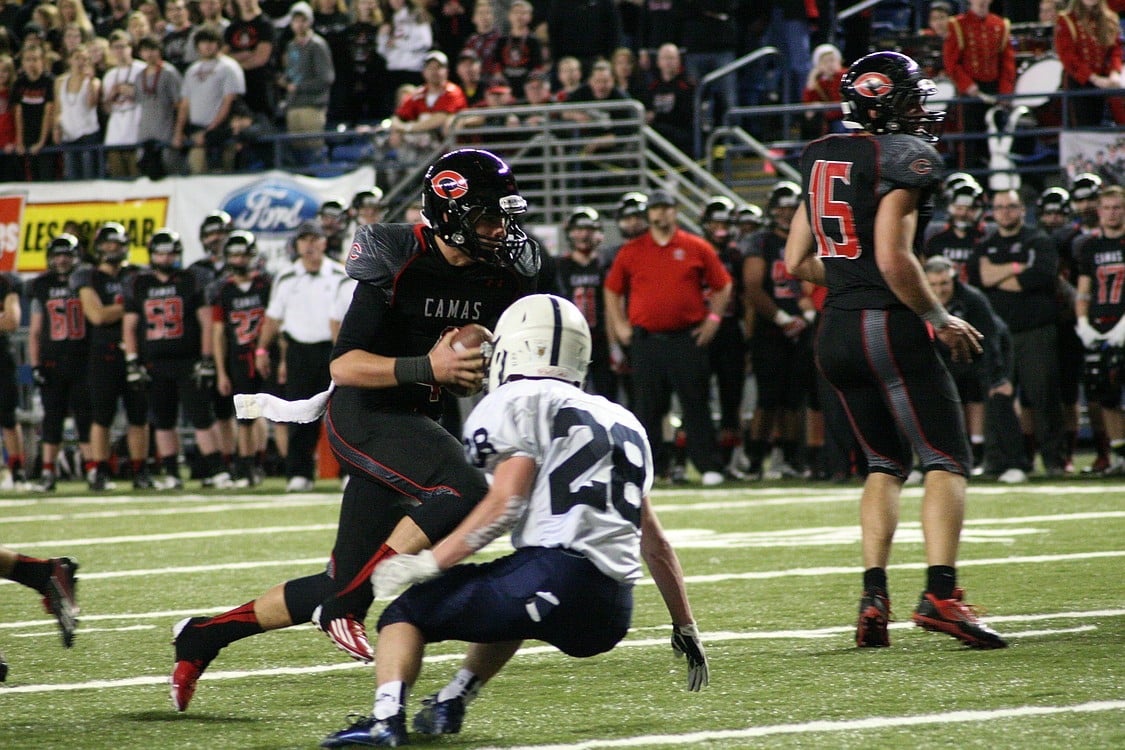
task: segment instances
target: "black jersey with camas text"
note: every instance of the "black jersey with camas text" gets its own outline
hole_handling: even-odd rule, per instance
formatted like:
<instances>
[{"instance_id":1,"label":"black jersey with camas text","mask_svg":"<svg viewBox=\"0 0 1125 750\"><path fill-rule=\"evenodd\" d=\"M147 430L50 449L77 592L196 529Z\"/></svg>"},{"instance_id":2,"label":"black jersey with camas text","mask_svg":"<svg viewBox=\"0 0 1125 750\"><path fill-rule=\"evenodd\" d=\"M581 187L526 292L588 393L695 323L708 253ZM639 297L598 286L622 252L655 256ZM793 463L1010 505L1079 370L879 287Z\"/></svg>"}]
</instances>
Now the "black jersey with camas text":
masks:
<instances>
[{"instance_id":1,"label":"black jersey with camas text","mask_svg":"<svg viewBox=\"0 0 1125 750\"><path fill-rule=\"evenodd\" d=\"M198 311L205 303L199 277L188 270L176 269L163 279L153 270L142 271L126 289L125 311L140 316L137 331L139 352L145 361L191 358L198 358L201 353L201 331Z\"/></svg>"},{"instance_id":2,"label":"black jersey with camas text","mask_svg":"<svg viewBox=\"0 0 1125 750\"><path fill-rule=\"evenodd\" d=\"M136 274L136 268L129 266L122 267L116 275L110 275L94 266L81 266L70 275L71 288L77 293L84 288L92 288L103 306L110 306L124 303L125 288ZM91 355L118 352L122 338L122 320L104 324L94 324L87 317L87 328Z\"/></svg>"},{"instance_id":3,"label":"black jersey with camas text","mask_svg":"<svg viewBox=\"0 0 1125 750\"><path fill-rule=\"evenodd\" d=\"M40 361L71 359L84 357L88 350L87 323L77 291L70 286L70 275L59 275L51 270L33 278L30 287L29 296L32 313L40 313L43 317L39 340Z\"/></svg>"}]
</instances>

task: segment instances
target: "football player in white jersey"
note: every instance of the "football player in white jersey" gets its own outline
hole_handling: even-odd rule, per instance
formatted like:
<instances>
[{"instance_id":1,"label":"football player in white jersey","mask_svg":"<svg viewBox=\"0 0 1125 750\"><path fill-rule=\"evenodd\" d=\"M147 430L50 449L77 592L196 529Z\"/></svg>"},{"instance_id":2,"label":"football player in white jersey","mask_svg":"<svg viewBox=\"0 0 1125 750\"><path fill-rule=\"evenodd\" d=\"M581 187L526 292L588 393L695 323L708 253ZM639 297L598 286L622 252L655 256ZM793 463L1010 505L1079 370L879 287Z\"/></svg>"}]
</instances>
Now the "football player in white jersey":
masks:
<instances>
[{"instance_id":1,"label":"football player in white jersey","mask_svg":"<svg viewBox=\"0 0 1125 750\"><path fill-rule=\"evenodd\" d=\"M635 415L607 399L581 391L591 353L590 333L584 317L570 301L551 295L532 295L514 302L497 321L488 376L489 392L468 418L463 431L467 455L493 479L487 496L453 532L429 551L393 557L377 566L372 578L376 596L385 597L411 585L381 613L376 654L377 690L373 714L326 738L321 746L367 745L396 746L406 743L405 701L419 674L426 643L455 639L470 643L465 661L449 685L424 700L413 729L429 735L459 732L466 706L528 638L547 641L572 657L588 657L611 650L625 635L631 620L634 582L641 577L641 559L646 563L672 617L674 653L688 657L688 690L697 691L708 683L708 666L686 593L681 566L647 499L653 480L651 448ZM510 530L514 553L482 565L455 565Z\"/></svg>"}]
</instances>

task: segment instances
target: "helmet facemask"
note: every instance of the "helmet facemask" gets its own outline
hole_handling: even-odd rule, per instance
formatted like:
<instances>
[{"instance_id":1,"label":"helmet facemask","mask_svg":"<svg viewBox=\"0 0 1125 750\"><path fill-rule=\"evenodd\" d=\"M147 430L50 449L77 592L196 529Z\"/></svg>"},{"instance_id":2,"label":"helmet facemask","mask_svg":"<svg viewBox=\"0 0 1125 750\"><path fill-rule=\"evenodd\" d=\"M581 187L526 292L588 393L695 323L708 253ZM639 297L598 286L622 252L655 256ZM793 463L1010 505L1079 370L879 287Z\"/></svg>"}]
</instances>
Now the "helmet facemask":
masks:
<instances>
[{"instance_id":1,"label":"helmet facemask","mask_svg":"<svg viewBox=\"0 0 1125 750\"><path fill-rule=\"evenodd\" d=\"M443 240L479 261L506 268L514 267L520 260L530 240L515 217L527 211L526 200L517 194L500 197L497 207L485 206L463 206L455 199L449 200L447 206L448 221L443 224L454 227L452 231L440 234ZM488 225L503 230L502 236L498 231L487 231ZM483 222L487 233L481 233L479 225Z\"/></svg>"}]
</instances>

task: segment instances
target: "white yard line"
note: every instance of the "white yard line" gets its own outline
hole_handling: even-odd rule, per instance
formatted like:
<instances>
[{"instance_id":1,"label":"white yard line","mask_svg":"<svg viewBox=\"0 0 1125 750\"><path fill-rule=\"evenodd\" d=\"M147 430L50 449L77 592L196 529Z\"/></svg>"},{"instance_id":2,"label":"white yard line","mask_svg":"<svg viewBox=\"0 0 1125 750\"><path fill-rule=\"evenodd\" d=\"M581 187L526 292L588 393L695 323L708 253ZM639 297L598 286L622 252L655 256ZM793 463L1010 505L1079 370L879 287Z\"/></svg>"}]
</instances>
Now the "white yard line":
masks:
<instances>
[{"instance_id":1,"label":"white yard line","mask_svg":"<svg viewBox=\"0 0 1125 750\"><path fill-rule=\"evenodd\" d=\"M484 748L480 750L589 750L595 748L644 747L670 745L676 746L758 738L781 735L798 735L820 733L857 732L861 731L932 725L959 726L963 724L1015 719L1026 719L1063 714L1085 714L1125 710L1125 700L1107 700L1060 706L1025 706L988 710L957 711L909 716L890 716L832 721L828 720L759 726L732 730L713 730L674 735L646 735L615 739L594 739L572 744L531 745L500 748Z\"/></svg>"},{"instance_id":2,"label":"white yard line","mask_svg":"<svg viewBox=\"0 0 1125 750\"><path fill-rule=\"evenodd\" d=\"M167 684L169 677L163 675L135 677L112 680L95 680L77 683L14 685L0 688L0 698L7 695L27 693L43 693L93 689L123 688ZM837 637L854 631L854 626L800 630L725 632L708 632L703 635L707 644L727 641L791 639L806 640ZM372 667L355 661L301 667L280 667L257 670L208 670L200 680L210 681L292 675L316 674ZM1004 618L990 618L989 622L998 621L1013 622L1051 620L1085 620L1125 616L1125 609L1072 612L1044 613L1011 616ZM1005 632L1005 638L1038 637L1086 631L1097 627L1087 624L1081 626L1056 629L1040 629L1021 632ZM617 648L668 648L668 637L638 639L628 638L619 644ZM516 656L556 655L566 659L552 646L532 646L519 649ZM426 663L459 662L465 655L458 653L425 656ZM911 623L891 623L890 628L898 630L914 629Z\"/></svg>"}]
</instances>

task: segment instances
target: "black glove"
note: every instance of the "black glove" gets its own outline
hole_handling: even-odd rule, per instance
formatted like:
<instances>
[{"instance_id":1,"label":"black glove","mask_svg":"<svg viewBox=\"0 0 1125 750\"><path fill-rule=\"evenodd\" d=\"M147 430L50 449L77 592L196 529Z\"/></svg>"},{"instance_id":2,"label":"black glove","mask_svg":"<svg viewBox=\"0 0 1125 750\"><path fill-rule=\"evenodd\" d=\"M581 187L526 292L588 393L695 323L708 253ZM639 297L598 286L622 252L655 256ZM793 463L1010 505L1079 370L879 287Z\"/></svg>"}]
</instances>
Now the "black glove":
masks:
<instances>
[{"instance_id":1,"label":"black glove","mask_svg":"<svg viewBox=\"0 0 1125 750\"><path fill-rule=\"evenodd\" d=\"M676 656L687 658L688 676L687 686L690 691L698 691L709 684L709 667L695 622L685 625L674 625L671 644Z\"/></svg>"},{"instance_id":2,"label":"black glove","mask_svg":"<svg viewBox=\"0 0 1125 750\"><path fill-rule=\"evenodd\" d=\"M48 382L48 373L45 367L41 365L32 368L32 379L35 386L42 388L46 386Z\"/></svg>"},{"instance_id":3,"label":"black glove","mask_svg":"<svg viewBox=\"0 0 1125 750\"><path fill-rule=\"evenodd\" d=\"M134 355L132 359L126 359L126 377L127 387L135 391L145 390L151 382L151 378L145 366Z\"/></svg>"},{"instance_id":4,"label":"black glove","mask_svg":"<svg viewBox=\"0 0 1125 750\"><path fill-rule=\"evenodd\" d=\"M207 392L215 390L216 385L217 372L215 363L212 357L203 357L195 363L192 376L196 386L201 391Z\"/></svg>"}]
</instances>

